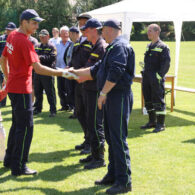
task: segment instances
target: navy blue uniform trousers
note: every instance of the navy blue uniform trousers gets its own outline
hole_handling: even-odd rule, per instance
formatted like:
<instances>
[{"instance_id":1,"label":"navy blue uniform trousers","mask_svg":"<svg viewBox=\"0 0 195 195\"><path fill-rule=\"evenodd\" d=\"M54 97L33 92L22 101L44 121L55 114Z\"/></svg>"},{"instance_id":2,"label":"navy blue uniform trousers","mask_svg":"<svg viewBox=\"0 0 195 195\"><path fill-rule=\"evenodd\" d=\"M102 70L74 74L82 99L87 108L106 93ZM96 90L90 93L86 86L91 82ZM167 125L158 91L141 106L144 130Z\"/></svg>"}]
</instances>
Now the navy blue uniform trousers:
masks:
<instances>
[{"instance_id":1,"label":"navy blue uniform trousers","mask_svg":"<svg viewBox=\"0 0 195 195\"><path fill-rule=\"evenodd\" d=\"M147 111L150 111L154 109L154 110L159 111L163 111L166 109L165 100L164 102L165 91L164 84L164 80L162 79L159 81L156 77L156 73L147 71L148 72L144 72L143 77L142 84L143 92L145 103L145 104Z\"/></svg>"},{"instance_id":2,"label":"navy blue uniform trousers","mask_svg":"<svg viewBox=\"0 0 195 195\"><path fill-rule=\"evenodd\" d=\"M57 82L58 94L60 99L60 103L63 109L68 109L68 102L67 97L66 84L66 80L68 80L63 77L57 77Z\"/></svg>"},{"instance_id":3,"label":"navy blue uniform trousers","mask_svg":"<svg viewBox=\"0 0 195 195\"><path fill-rule=\"evenodd\" d=\"M111 90L107 96L106 104L104 106L104 125L105 137L109 147L109 156L108 175L115 178L115 183L126 185L131 183L131 173L130 156L128 146L126 139L128 134L128 123L130 114L132 109L133 101L133 95L131 91L115 90Z\"/></svg>"},{"instance_id":4,"label":"navy blue uniform trousers","mask_svg":"<svg viewBox=\"0 0 195 195\"><path fill-rule=\"evenodd\" d=\"M28 157L31 143L33 134L33 120L32 101L31 94L22 94L8 93L9 97L11 101L12 111L12 125L9 132L7 147L5 159L5 162L11 165L11 169L14 170L20 170L23 165L28 161Z\"/></svg>"},{"instance_id":5,"label":"navy blue uniform trousers","mask_svg":"<svg viewBox=\"0 0 195 195\"><path fill-rule=\"evenodd\" d=\"M50 112L56 113L56 96L54 84L54 77L50 76L47 76L39 75L35 73L34 76L34 91L36 99L34 106L36 110L40 111L40 112L42 111L43 101L43 90L45 90L50 107Z\"/></svg>"},{"instance_id":6,"label":"navy blue uniform trousers","mask_svg":"<svg viewBox=\"0 0 195 195\"><path fill-rule=\"evenodd\" d=\"M98 109L97 102L98 96L98 92L96 91L88 90L84 89L85 99L86 105L85 103L86 110L86 114L87 124L90 142L93 157L96 157L100 148L104 147L105 138L104 134L103 125L103 111ZM98 155L97 158L99 157Z\"/></svg>"},{"instance_id":7,"label":"navy blue uniform trousers","mask_svg":"<svg viewBox=\"0 0 195 195\"><path fill-rule=\"evenodd\" d=\"M75 107L76 115L82 128L84 132L85 144L86 144L90 145L90 141L89 134L87 126L86 109L86 108L85 104L86 105L85 101L86 101L85 97L84 90L82 87L82 84L80 84L76 83L75 88Z\"/></svg>"}]
</instances>

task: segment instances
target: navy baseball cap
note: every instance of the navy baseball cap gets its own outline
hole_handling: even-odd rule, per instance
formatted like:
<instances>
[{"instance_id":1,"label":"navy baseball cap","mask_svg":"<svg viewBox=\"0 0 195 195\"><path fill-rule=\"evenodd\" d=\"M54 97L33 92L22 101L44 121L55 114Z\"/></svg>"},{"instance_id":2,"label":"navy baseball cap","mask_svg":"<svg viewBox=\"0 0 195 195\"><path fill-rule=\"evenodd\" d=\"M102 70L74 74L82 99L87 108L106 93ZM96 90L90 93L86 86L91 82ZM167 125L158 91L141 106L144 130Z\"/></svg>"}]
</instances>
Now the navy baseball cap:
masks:
<instances>
[{"instance_id":1,"label":"navy baseball cap","mask_svg":"<svg viewBox=\"0 0 195 195\"><path fill-rule=\"evenodd\" d=\"M101 29L102 28L102 24L96 19L94 18L92 18L88 20L85 25L80 28L82 30L84 30L88 28L92 28Z\"/></svg>"},{"instance_id":2,"label":"navy baseball cap","mask_svg":"<svg viewBox=\"0 0 195 195\"><path fill-rule=\"evenodd\" d=\"M39 33L39 36L45 36L49 35L49 33L46 29L42 29Z\"/></svg>"},{"instance_id":3,"label":"navy baseball cap","mask_svg":"<svg viewBox=\"0 0 195 195\"><path fill-rule=\"evenodd\" d=\"M121 30L121 25L119 21L112 19L106 21L105 22L103 25L104 26L110 27Z\"/></svg>"},{"instance_id":4,"label":"navy baseball cap","mask_svg":"<svg viewBox=\"0 0 195 195\"><path fill-rule=\"evenodd\" d=\"M12 30L16 29L16 27L15 23L11 22L9 22L5 28L7 30Z\"/></svg>"},{"instance_id":5,"label":"navy baseball cap","mask_svg":"<svg viewBox=\"0 0 195 195\"><path fill-rule=\"evenodd\" d=\"M78 17L77 15L77 20L83 19L87 19L88 20L92 18L92 16L88 14L84 13L82 15L81 13Z\"/></svg>"},{"instance_id":6,"label":"navy baseball cap","mask_svg":"<svg viewBox=\"0 0 195 195\"><path fill-rule=\"evenodd\" d=\"M37 12L33 9L27 9L23 11L20 17L20 20L33 20L37 22L40 22L44 20L44 19L39 16Z\"/></svg>"},{"instance_id":7,"label":"navy baseball cap","mask_svg":"<svg viewBox=\"0 0 195 195\"><path fill-rule=\"evenodd\" d=\"M70 32L74 32L79 33L79 29L75 26L72 26L69 30Z\"/></svg>"}]
</instances>

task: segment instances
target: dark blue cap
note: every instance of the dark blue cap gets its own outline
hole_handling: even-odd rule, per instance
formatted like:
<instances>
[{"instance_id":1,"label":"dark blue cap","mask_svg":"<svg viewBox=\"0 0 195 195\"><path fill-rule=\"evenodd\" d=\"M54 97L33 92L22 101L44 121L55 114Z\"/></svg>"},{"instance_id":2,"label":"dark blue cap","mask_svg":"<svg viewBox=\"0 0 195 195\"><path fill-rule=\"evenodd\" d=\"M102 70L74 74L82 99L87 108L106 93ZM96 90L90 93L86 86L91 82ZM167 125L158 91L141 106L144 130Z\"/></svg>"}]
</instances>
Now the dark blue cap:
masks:
<instances>
[{"instance_id":1,"label":"dark blue cap","mask_svg":"<svg viewBox=\"0 0 195 195\"><path fill-rule=\"evenodd\" d=\"M83 13L81 14L78 16L77 15L77 20L83 19L87 19L87 20L92 18L89 14Z\"/></svg>"},{"instance_id":2,"label":"dark blue cap","mask_svg":"<svg viewBox=\"0 0 195 195\"><path fill-rule=\"evenodd\" d=\"M27 10L23 11L20 17L20 20L33 20L37 22L40 22L44 20L43 18L39 17L38 13L33 9L25 9Z\"/></svg>"},{"instance_id":3,"label":"dark blue cap","mask_svg":"<svg viewBox=\"0 0 195 195\"><path fill-rule=\"evenodd\" d=\"M84 30L88 28L92 28L101 29L102 28L102 24L96 19L94 18L92 18L88 20L85 25L80 28L82 30Z\"/></svg>"},{"instance_id":4,"label":"dark blue cap","mask_svg":"<svg viewBox=\"0 0 195 195\"><path fill-rule=\"evenodd\" d=\"M120 22L116 20L112 19L106 21L105 22L103 25L104 26L111 27L117 29L119 29L120 31L121 27Z\"/></svg>"},{"instance_id":5,"label":"dark blue cap","mask_svg":"<svg viewBox=\"0 0 195 195\"><path fill-rule=\"evenodd\" d=\"M5 28L7 30L12 30L16 29L16 27L15 23L11 22L9 22Z\"/></svg>"},{"instance_id":6,"label":"dark blue cap","mask_svg":"<svg viewBox=\"0 0 195 195\"><path fill-rule=\"evenodd\" d=\"M70 32L74 32L79 33L79 29L75 26L72 26L69 30Z\"/></svg>"}]
</instances>

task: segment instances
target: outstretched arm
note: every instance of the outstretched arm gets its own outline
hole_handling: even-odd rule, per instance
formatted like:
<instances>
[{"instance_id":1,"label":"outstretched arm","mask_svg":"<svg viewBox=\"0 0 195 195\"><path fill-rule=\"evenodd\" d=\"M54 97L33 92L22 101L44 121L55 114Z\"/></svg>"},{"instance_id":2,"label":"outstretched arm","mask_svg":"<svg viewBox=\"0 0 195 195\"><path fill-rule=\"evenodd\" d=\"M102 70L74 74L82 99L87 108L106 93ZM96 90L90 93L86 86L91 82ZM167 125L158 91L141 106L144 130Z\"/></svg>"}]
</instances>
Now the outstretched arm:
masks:
<instances>
[{"instance_id":1,"label":"outstretched arm","mask_svg":"<svg viewBox=\"0 0 195 195\"><path fill-rule=\"evenodd\" d=\"M0 59L0 62L1 66L4 76L4 77L7 82L8 76L8 74L9 70L7 57L6 57L2 55Z\"/></svg>"}]
</instances>

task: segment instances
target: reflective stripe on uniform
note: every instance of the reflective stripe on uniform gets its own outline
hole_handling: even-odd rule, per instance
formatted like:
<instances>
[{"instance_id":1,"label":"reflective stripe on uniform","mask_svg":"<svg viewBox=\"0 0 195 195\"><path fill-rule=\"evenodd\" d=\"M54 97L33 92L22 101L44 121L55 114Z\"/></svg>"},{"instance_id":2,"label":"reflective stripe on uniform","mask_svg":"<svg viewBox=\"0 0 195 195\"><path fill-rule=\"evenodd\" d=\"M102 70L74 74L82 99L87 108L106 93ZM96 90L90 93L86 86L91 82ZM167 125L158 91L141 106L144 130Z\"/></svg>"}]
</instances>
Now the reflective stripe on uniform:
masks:
<instances>
[{"instance_id":1,"label":"reflective stripe on uniform","mask_svg":"<svg viewBox=\"0 0 195 195\"><path fill-rule=\"evenodd\" d=\"M38 50L42 50L51 51L53 49L45 48L46 49L38 48L34 48Z\"/></svg>"},{"instance_id":2,"label":"reflective stripe on uniform","mask_svg":"<svg viewBox=\"0 0 195 195\"><path fill-rule=\"evenodd\" d=\"M80 45L80 43L76 43L75 42L74 47Z\"/></svg>"},{"instance_id":3,"label":"reflective stripe on uniform","mask_svg":"<svg viewBox=\"0 0 195 195\"><path fill-rule=\"evenodd\" d=\"M90 48L92 48L92 46L88 44L83 44L83 46Z\"/></svg>"},{"instance_id":4,"label":"reflective stripe on uniform","mask_svg":"<svg viewBox=\"0 0 195 195\"><path fill-rule=\"evenodd\" d=\"M164 50L161 48L157 48L157 47L153 49L151 49L151 51L162 52Z\"/></svg>"},{"instance_id":5,"label":"reflective stripe on uniform","mask_svg":"<svg viewBox=\"0 0 195 195\"><path fill-rule=\"evenodd\" d=\"M0 42L1 43L5 43L7 41L5 40L1 41Z\"/></svg>"},{"instance_id":6,"label":"reflective stripe on uniform","mask_svg":"<svg viewBox=\"0 0 195 195\"><path fill-rule=\"evenodd\" d=\"M156 111L156 114L159 115L166 115L166 111Z\"/></svg>"},{"instance_id":7,"label":"reflective stripe on uniform","mask_svg":"<svg viewBox=\"0 0 195 195\"><path fill-rule=\"evenodd\" d=\"M99 55L94 53L91 53L91 56L98 58L99 58Z\"/></svg>"}]
</instances>

